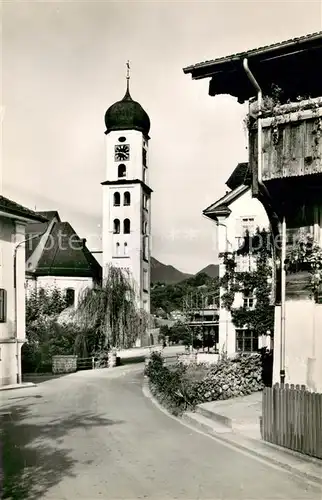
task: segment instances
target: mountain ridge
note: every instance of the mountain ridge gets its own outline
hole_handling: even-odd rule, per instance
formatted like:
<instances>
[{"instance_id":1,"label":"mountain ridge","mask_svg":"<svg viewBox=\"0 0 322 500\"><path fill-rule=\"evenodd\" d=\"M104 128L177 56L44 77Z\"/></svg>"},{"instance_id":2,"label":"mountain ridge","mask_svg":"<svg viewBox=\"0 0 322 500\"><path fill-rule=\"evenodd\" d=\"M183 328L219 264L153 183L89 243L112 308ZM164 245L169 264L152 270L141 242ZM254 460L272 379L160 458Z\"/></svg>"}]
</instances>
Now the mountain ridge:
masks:
<instances>
[{"instance_id":1,"label":"mountain ridge","mask_svg":"<svg viewBox=\"0 0 322 500\"><path fill-rule=\"evenodd\" d=\"M161 262L155 258L151 256L151 283L153 284L159 282L167 284L175 284L197 275L202 273L207 274L210 278L215 278L219 276L219 264L210 264L196 273L195 274L185 273L179 270L173 266L165 264Z\"/></svg>"}]
</instances>

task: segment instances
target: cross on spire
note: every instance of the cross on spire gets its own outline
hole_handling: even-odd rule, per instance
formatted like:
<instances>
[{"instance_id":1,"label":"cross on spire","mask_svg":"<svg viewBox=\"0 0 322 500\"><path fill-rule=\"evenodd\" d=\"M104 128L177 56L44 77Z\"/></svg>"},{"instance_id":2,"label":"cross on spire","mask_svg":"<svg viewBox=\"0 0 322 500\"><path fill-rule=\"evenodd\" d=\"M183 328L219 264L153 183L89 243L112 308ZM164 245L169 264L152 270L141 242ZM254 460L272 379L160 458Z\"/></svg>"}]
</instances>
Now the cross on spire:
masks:
<instances>
[{"instance_id":1,"label":"cross on spire","mask_svg":"<svg viewBox=\"0 0 322 500\"><path fill-rule=\"evenodd\" d=\"M130 64L129 59L126 64L127 70L126 81L127 79L127 90L129 93L129 88L130 72Z\"/></svg>"}]
</instances>

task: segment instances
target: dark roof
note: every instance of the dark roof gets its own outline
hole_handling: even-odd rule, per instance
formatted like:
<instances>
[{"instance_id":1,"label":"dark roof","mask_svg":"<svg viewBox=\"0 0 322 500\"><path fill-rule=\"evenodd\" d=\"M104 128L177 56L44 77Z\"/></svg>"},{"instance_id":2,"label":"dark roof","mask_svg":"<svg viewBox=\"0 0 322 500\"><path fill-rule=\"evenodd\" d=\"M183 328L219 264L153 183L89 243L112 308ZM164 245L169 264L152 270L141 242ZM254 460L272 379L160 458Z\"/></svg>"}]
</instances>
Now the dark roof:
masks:
<instances>
[{"instance_id":1,"label":"dark roof","mask_svg":"<svg viewBox=\"0 0 322 500\"><path fill-rule=\"evenodd\" d=\"M60 218L57 211L39 211L36 213L47 219L47 222L40 223L34 222L27 225L25 230L26 234L26 239L28 240L25 245L26 253L25 251L26 258L26 262L38 245L43 235L46 231L49 225L53 218L56 218L57 221L60 222Z\"/></svg>"},{"instance_id":2,"label":"dark roof","mask_svg":"<svg viewBox=\"0 0 322 500\"><path fill-rule=\"evenodd\" d=\"M35 271L35 275L58 276L85 277L90 277L100 281L102 272L101 267L86 246L84 241L79 237L69 223L65 222L54 223L53 227Z\"/></svg>"},{"instance_id":3,"label":"dark roof","mask_svg":"<svg viewBox=\"0 0 322 500\"><path fill-rule=\"evenodd\" d=\"M39 222L42 221L46 221L46 218L31 210L5 197L0 194L0 211L7 213L7 214L28 219L31 221L35 221Z\"/></svg>"},{"instance_id":4,"label":"dark roof","mask_svg":"<svg viewBox=\"0 0 322 500\"><path fill-rule=\"evenodd\" d=\"M322 55L322 31L289 40L262 47L199 63L182 69L185 74L191 74L193 79L211 78L209 89L209 95L214 96L220 94L229 94L238 98L238 102L243 102L256 95L256 90L250 82L243 67L243 59L248 58L249 67L261 87L264 94L269 95L274 84L283 90L282 100L294 100L299 96L308 95L313 98L322 95L322 74L320 62Z\"/></svg>"},{"instance_id":5,"label":"dark roof","mask_svg":"<svg viewBox=\"0 0 322 500\"><path fill-rule=\"evenodd\" d=\"M133 101L129 92L128 86L126 93L122 100L115 103L107 109L105 116L106 134L112 131L119 130L137 130L142 132L146 136L148 136L150 129L150 120L148 115L139 103L135 101Z\"/></svg>"},{"instance_id":6,"label":"dark roof","mask_svg":"<svg viewBox=\"0 0 322 500\"><path fill-rule=\"evenodd\" d=\"M241 184L234 189L226 193L226 194L202 211L203 215L214 220L219 216L226 216L230 215L231 211L229 207L231 203L237 199L248 190L251 188L247 185Z\"/></svg>"},{"instance_id":7,"label":"dark roof","mask_svg":"<svg viewBox=\"0 0 322 500\"><path fill-rule=\"evenodd\" d=\"M49 221L51 221L54 217L58 219L59 222L60 220L59 213L56 211L38 211L37 213L44 217Z\"/></svg>"},{"instance_id":8,"label":"dark roof","mask_svg":"<svg viewBox=\"0 0 322 500\"><path fill-rule=\"evenodd\" d=\"M119 180L111 181L105 181L100 184L103 185L116 185L114 186L122 185L139 184L143 187L144 191L148 192L149 194L153 192L153 190L147 185L142 181L138 179L132 179L134 180L128 179L117 179Z\"/></svg>"},{"instance_id":9,"label":"dark roof","mask_svg":"<svg viewBox=\"0 0 322 500\"><path fill-rule=\"evenodd\" d=\"M249 162L244 162L246 163L239 163L225 184L232 190L243 184L246 185L251 185L252 180L251 173L248 163Z\"/></svg>"}]
</instances>

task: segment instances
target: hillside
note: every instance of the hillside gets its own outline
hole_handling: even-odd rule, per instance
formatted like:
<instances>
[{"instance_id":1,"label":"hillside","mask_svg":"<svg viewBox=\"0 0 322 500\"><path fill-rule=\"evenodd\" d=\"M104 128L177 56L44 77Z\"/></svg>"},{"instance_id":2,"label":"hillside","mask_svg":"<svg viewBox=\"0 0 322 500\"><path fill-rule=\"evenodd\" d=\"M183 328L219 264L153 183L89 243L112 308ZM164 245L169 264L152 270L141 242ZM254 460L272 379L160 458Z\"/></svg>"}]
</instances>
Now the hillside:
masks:
<instances>
[{"instance_id":1,"label":"hillside","mask_svg":"<svg viewBox=\"0 0 322 500\"><path fill-rule=\"evenodd\" d=\"M219 294L219 278L213 278L204 273L198 273L195 275L177 283L167 284L158 283L152 284L151 291L151 312L161 317L168 317L171 312L175 310L182 310L184 298L188 296L192 296L195 297L200 294L206 295L209 297L213 297ZM200 292L200 287L202 287L202 292Z\"/></svg>"},{"instance_id":2,"label":"hillside","mask_svg":"<svg viewBox=\"0 0 322 500\"><path fill-rule=\"evenodd\" d=\"M207 266L201 270L195 275L182 272L177 269L173 266L164 264L159 261L153 257L151 257L151 284L161 283L170 284L175 284L197 275L200 274L205 274L211 278L218 278L219 274L219 265L211 264Z\"/></svg>"},{"instance_id":3,"label":"hillside","mask_svg":"<svg viewBox=\"0 0 322 500\"><path fill-rule=\"evenodd\" d=\"M214 278L218 278L219 276L219 265L217 264L210 264L196 274L202 274L200 273L207 274L209 277Z\"/></svg>"},{"instance_id":4,"label":"hillside","mask_svg":"<svg viewBox=\"0 0 322 500\"><path fill-rule=\"evenodd\" d=\"M182 272L170 265L166 265L162 263L155 258L151 257L151 283L153 284L159 282L170 284L174 284L184 280L192 276L192 275Z\"/></svg>"}]
</instances>

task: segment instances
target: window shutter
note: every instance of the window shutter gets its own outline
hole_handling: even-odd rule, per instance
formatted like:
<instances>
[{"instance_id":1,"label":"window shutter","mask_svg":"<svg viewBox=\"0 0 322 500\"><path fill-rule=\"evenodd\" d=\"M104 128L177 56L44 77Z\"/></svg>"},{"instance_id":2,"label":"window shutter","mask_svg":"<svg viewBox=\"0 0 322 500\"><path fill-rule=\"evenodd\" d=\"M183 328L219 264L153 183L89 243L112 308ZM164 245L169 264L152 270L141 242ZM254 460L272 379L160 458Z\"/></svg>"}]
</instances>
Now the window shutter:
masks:
<instances>
[{"instance_id":1,"label":"window shutter","mask_svg":"<svg viewBox=\"0 0 322 500\"><path fill-rule=\"evenodd\" d=\"M0 321L1 323L5 323L7 318L7 293L5 289L0 289Z\"/></svg>"}]
</instances>

